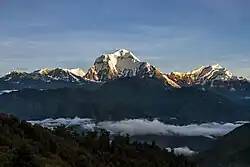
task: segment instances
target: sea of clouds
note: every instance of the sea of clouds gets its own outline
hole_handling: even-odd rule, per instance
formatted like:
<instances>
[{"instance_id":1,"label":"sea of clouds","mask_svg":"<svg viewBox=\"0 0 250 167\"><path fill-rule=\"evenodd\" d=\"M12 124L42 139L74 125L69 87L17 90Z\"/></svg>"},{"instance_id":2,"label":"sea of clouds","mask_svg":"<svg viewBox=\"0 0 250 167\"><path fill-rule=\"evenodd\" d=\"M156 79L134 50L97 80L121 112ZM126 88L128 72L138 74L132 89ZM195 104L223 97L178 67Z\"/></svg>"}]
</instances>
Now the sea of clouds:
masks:
<instances>
[{"instance_id":1,"label":"sea of clouds","mask_svg":"<svg viewBox=\"0 0 250 167\"><path fill-rule=\"evenodd\" d=\"M40 121L28 121L33 124L38 124L44 127L51 128L58 126L63 125L67 127L72 126L76 126L81 128L85 130L92 131L96 129L104 129L108 131L112 134L122 134L120 135L128 134L132 136L139 135L167 135L174 136L172 135L187 136L202 136L212 138L225 135L231 131L247 122L240 121L233 123L215 123L215 122L200 124L193 124L180 126L176 125L172 125L166 124L156 119L151 121L144 119L128 119L120 121L105 121L96 123L93 119L80 118L76 117L73 119L67 118L51 119L47 119Z\"/></svg>"}]
</instances>

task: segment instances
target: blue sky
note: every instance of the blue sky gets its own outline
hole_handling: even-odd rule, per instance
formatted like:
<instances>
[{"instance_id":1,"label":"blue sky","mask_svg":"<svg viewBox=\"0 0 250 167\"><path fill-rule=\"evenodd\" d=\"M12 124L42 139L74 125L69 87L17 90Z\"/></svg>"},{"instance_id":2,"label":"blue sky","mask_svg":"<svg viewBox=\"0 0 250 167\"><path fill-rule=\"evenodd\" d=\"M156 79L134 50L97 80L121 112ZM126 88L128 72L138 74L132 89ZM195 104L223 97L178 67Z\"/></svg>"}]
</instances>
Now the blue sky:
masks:
<instances>
[{"instance_id":1,"label":"blue sky","mask_svg":"<svg viewBox=\"0 0 250 167\"><path fill-rule=\"evenodd\" d=\"M46 67L51 68L55 67L72 68L82 68L86 70L92 65L95 59L103 53L110 52L119 48L125 48L132 51L140 59L149 62L165 72L176 71L188 71L203 65L218 63L228 68L236 74L250 78L250 0L244 0L126 0L41 0L0 0L0 74L2 75L7 72L18 69L31 71L37 69Z\"/></svg>"}]
</instances>

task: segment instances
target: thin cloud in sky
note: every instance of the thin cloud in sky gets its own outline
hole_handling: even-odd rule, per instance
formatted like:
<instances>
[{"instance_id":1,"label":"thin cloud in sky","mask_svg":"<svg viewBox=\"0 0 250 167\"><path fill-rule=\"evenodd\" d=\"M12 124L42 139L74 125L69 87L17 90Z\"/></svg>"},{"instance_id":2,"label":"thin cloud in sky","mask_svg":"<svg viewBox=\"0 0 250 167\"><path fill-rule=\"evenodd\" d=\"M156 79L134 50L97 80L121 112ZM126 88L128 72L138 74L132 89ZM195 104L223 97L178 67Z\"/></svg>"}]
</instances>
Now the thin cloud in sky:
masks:
<instances>
[{"instance_id":1,"label":"thin cloud in sky","mask_svg":"<svg viewBox=\"0 0 250 167\"><path fill-rule=\"evenodd\" d=\"M0 40L0 51L3 55L1 64L6 63L6 67L9 62L17 61L16 63L24 61L31 62L29 61L34 61L34 65L40 64L44 66L49 65L54 63L55 66L60 64L60 62L73 61L82 61L83 63L81 67L89 68L95 59L97 57L104 53L111 52L116 49L121 48L127 48L131 50L136 53L138 52L138 57L143 61L145 56L145 58L156 59L160 59L162 54L163 53L158 53L159 56L153 56L156 55L155 50L161 50L162 47L167 48L170 50L178 45L183 45L183 43L187 42L179 37L164 37L156 39L151 32L145 31L139 35L127 33L107 32L84 31L82 32L58 33L41 35L36 35L32 37L20 38L8 38ZM86 64L86 60L91 62L88 63L90 64ZM164 42L166 46L162 46ZM166 34L169 32L163 32Z\"/></svg>"},{"instance_id":2,"label":"thin cloud in sky","mask_svg":"<svg viewBox=\"0 0 250 167\"><path fill-rule=\"evenodd\" d=\"M4 1L2 7L0 7L0 20L2 24L0 30L0 75L17 68L27 68L30 70L46 67L68 66L87 69L91 66L96 57L119 48L126 48L132 51L142 60L147 60L151 63L165 72L178 71L189 71L202 65L206 65L216 62L240 72L244 62L240 61L232 63L235 60L248 60L250 53L249 43L250 25L249 21L250 17L249 7L249 1L245 0L234 1L218 0L204 1L206 0L174 1L167 0L158 2L138 0L119 1L111 0L106 2L98 1L83 1L77 0L73 3L65 0L57 1L52 1L46 0L42 2L35 2L31 0L25 0L21 2L17 1ZM238 57L235 55L243 55L248 55ZM229 61L221 58L226 57ZM246 75L245 71L242 75Z\"/></svg>"}]
</instances>

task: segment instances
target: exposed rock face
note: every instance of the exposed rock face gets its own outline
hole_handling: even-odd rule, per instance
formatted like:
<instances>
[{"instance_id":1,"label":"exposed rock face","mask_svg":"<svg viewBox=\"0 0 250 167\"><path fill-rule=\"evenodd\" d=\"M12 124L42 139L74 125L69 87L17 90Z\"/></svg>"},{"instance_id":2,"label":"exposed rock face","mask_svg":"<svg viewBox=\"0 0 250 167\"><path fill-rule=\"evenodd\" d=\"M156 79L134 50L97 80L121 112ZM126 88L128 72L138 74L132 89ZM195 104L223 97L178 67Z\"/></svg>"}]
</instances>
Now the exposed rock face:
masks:
<instances>
[{"instance_id":1,"label":"exposed rock face","mask_svg":"<svg viewBox=\"0 0 250 167\"><path fill-rule=\"evenodd\" d=\"M95 70L95 66L92 66L88 71L84 77L85 78L90 80L99 81L99 80L96 69Z\"/></svg>"}]
</instances>

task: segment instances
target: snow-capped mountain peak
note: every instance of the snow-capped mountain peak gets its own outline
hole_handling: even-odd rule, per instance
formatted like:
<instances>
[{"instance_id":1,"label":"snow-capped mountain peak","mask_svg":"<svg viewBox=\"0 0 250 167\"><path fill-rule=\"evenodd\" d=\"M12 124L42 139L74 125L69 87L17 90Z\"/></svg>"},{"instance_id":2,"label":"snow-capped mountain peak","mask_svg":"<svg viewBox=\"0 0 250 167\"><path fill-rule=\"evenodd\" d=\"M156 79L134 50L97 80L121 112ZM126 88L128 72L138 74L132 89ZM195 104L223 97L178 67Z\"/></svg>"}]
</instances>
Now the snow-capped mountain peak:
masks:
<instances>
[{"instance_id":1,"label":"snow-capped mountain peak","mask_svg":"<svg viewBox=\"0 0 250 167\"><path fill-rule=\"evenodd\" d=\"M233 76L233 74L225 68L218 64L214 64L216 65L207 66L203 68L202 72L198 75L198 79L205 81L208 80L228 80L232 78Z\"/></svg>"},{"instance_id":2,"label":"snow-capped mountain peak","mask_svg":"<svg viewBox=\"0 0 250 167\"><path fill-rule=\"evenodd\" d=\"M90 68L86 75L86 78L91 78L99 80L106 80L115 78L120 77L131 76L135 76L139 69L142 63L133 53L125 49L119 49L114 52L102 55L96 59L92 68Z\"/></svg>"},{"instance_id":3,"label":"snow-capped mountain peak","mask_svg":"<svg viewBox=\"0 0 250 167\"><path fill-rule=\"evenodd\" d=\"M130 69L138 67L140 63L140 60L131 52L125 49L119 49L112 53L104 54L96 59L94 65L97 71L98 72L104 69L109 67L111 70L115 70Z\"/></svg>"},{"instance_id":4,"label":"snow-capped mountain peak","mask_svg":"<svg viewBox=\"0 0 250 167\"><path fill-rule=\"evenodd\" d=\"M42 75L47 75L52 72L58 70L58 71L62 71L69 72L77 76L82 77L86 74L85 73L82 69L78 68L74 69L58 68L52 69L46 68L42 68L44 69L41 69L37 72Z\"/></svg>"},{"instance_id":5,"label":"snow-capped mountain peak","mask_svg":"<svg viewBox=\"0 0 250 167\"><path fill-rule=\"evenodd\" d=\"M170 78L179 84L183 86L191 85L196 84L200 84L208 82L212 82L216 80L227 81L233 78L233 74L230 71L218 64L214 64L216 65L202 66L199 68L189 72L185 73L173 72L169 74L168 73L169 78Z\"/></svg>"},{"instance_id":6,"label":"snow-capped mountain peak","mask_svg":"<svg viewBox=\"0 0 250 167\"><path fill-rule=\"evenodd\" d=\"M201 66L200 68L193 70L189 72L186 73L196 74L200 74L204 69L215 70L219 70L226 69L224 68L219 64L213 64L215 65Z\"/></svg>"},{"instance_id":7,"label":"snow-capped mountain peak","mask_svg":"<svg viewBox=\"0 0 250 167\"><path fill-rule=\"evenodd\" d=\"M215 64L210 66L214 69L223 69L223 67L219 64Z\"/></svg>"},{"instance_id":8,"label":"snow-capped mountain peak","mask_svg":"<svg viewBox=\"0 0 250 167\"><path fill-rule=\"evenodd\" d=\"M116 58L120 57L127 58L129 57L134 60L140 62L140 60L130 51L126 49L119 49L111 53L105 54L102 55L105 56Z\"/></svg>"}]
</instances>

